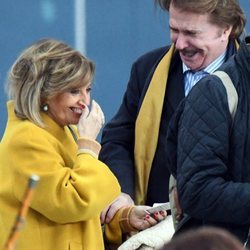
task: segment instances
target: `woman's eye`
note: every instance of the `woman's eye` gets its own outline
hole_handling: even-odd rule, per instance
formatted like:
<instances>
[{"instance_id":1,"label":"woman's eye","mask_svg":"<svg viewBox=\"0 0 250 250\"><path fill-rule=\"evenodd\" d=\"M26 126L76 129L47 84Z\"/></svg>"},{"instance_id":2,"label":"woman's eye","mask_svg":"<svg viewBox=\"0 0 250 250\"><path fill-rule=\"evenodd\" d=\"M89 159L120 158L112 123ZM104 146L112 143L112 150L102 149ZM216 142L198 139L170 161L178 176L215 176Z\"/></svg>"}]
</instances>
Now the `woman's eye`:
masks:
<instances>
[{"instance_id":1,"label":"woman's eye","mask_svg":"<svg viewBox=\"0 0 250 250\"><path fill-rule=\"evenodd\" d=\"M87 92L91 92L92 88L90 87L88 87L87 90Z\"/></svg>"},{"instance_id":2,"label":"woman's eye","mask_svg":"<svg viewBox=\"0 0 250 250\"><path fill-rule=\"evenodd\" d=\"M72 89L69 91L70 93L75 95L80 93L80 90L78 89Z\"/></svg>"}]
</instances>

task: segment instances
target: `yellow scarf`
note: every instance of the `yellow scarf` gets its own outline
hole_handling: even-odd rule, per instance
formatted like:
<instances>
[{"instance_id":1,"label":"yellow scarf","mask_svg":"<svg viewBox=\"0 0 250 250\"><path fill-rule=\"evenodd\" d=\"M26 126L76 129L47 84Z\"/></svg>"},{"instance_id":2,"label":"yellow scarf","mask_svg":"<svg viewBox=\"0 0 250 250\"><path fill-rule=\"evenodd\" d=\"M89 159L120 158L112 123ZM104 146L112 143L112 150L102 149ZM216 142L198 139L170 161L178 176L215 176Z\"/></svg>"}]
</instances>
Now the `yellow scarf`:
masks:
<instances>
[{"instance_id":1,"label":"yellow scarf","mask_svg":"<svg viewBox=\"0 0 250 250\"><path fill-rule=\"evenodd\" d=\"M154 157L158 141L160 123L166 88L171 59L174 52L174 46L172 45L170 49L166 54L161 60L156 68L146 93L138 116L136 121L135 128L135 147L134 151L135 163L135 169L136 173L135 178L135 204L145 204L146 197L148 185L148 181L153 159ZM168 190L168 187L165 188Z\"/></svg>"}]
</instances>

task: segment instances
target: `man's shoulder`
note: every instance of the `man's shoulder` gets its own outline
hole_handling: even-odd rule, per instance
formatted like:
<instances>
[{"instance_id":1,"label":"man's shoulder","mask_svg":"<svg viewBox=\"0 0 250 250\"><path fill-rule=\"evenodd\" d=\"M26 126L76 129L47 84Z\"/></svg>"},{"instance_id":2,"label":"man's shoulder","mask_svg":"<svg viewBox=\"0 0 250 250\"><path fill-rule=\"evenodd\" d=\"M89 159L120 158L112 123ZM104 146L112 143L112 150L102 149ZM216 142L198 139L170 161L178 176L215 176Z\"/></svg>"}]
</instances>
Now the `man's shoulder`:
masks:
<instances>
[{"instance_id":1,"label":"man's shoulder","mask_svg":"<svg viewBox=\"0 0 250 250\"><path fill-rule=\"evenodd\" d=\"M168 51L170 47L170 45L168 46L166 46L154 49L145 53L138 57L136 61L135 60L135 64L144 65L153 65L159 61Z\"/></svg>"},{"instance_id":2,"label":"man's shoulder","mask_svg":"<svg viewBox=\"0 0 250 250\"><path fill-rule=\"evenodd\" d=\"M165 46L154 49L146 52L140 56L138 57L137 61L151 60L156 59L163 56L170 48L170 45L166 46Z\"/></svg>"}]
</instances>

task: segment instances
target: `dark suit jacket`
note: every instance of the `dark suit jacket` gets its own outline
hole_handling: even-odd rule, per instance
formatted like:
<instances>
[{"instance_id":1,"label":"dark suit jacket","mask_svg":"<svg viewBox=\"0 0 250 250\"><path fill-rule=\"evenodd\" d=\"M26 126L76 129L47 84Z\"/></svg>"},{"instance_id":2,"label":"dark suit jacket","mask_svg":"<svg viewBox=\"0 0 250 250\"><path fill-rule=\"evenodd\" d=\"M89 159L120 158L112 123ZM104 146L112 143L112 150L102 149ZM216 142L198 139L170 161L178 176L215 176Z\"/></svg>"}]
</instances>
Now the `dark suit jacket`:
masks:
<instances>
[{"instance_id":1,"label":"dark suit jacket","mask_svg":"<svg viewBox=\"0 0 250 250\"><path fill-rule=\"evenodd\" d=\"M117 113L111 121L106 124L103 131L101 143L102 147L99 158L108 165L117 177L120 183L123 192L127 193L134 197L134 177L135 173L134 160L134 142L135 122L149 84L155 69L159 61L166 53L170 47L169 46L154 50L140 57L132 66L131 73L126 92L125 92L122 103ZM158 143L150 174L148 186L147 199L146 204L151 205L156 202L164 202L168 201L168 189L169 171L166 165L166 137L168 125L171 117L180 102L184 97L184 89L182 63L178 52L176 52L173 57L170 68L170 73L168 78L160 128ZM148 131L148 137L150 141L150 131Z\"/></svg>"},{"instance_id":2,"label":"dark suit jacket","mask_svg":"<svg viewBox=\"0 0 250 250\"><path fill-rule=\"evenodd\" d=\"M127 88L123 98L123 101L117 113L111 121L107 124L103 130L102 139L101 143L102 147L100 154L100 159L106 163L118 178L123 192L127 193L134 197L134 133L135 123L140 107L154 71L159 61L165 54L170 47L164 47L148 53L142 56L133 64L130 77ZM184 96L183 84L182 63L177 52L173 59L171 67L171 73L168 82L161 123L158 144L151 171L149 182L148 199L148 204L152 204L152 202L160 202L168 200L168 184L169 172L165 164L164 155L165 138L169 121L176 107ZM157 198L151 198L154 192ZM150 138L150 130L149 132L149 140Z\"/></svg>"}]
</instances>

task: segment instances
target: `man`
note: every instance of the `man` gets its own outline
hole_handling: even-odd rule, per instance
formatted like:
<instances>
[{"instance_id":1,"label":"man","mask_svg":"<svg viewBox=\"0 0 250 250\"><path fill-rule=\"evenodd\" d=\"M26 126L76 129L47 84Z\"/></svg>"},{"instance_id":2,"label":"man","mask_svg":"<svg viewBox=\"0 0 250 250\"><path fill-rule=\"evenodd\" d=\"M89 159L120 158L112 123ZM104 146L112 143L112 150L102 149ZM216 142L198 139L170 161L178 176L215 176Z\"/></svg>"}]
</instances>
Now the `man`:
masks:
<instances>
[{"instance_id":1,"label":"man","mask_svg":"<svg viewBox=\"0 0 250 250\"><path fill-rule=\"evenodd\" d=\"M180 102L187 94L193 85L204 76L213 72L236 52L236 41L242 33L245 23L245 17L239 5L237 0L155 0L163 9L169 12L169 25L171 33L172 46L163 47L150 52L142 56L133 64L130 79L121 105L116 115L104 128L101 144L100 160L104 161L118 178L123 192L102 214L102 221L109 222L118 208L132 203L152 205L154 203L168 202L168 187L169 173L167 169L165 156L166 148L165 139L170 118Z\"/></svg>"},{"instance_id":2,"label":"man","mask_svg":"<svg viewBox=\"0 0 250 250\"><path fill-rule=\"evenodd\" d=\"M234 117L230 114L226 91L218 77L211 75L201 80L192 90L183 103L183 109L180 114L178 126L177 173L177 186L179 198L183 212L189 220L187 222L194 222L203 225L213 225L226 229L235 235L248 247L250 246L250 157L249 151L250 147L249 127L250 121L250 37L247 37L241 44L240 48L237 54L219 68L220 70L226 72L231 79L238 94L238 103L236 112ZM181 231L187 225L183 224Z\"/></svg>"}]
</instances>

